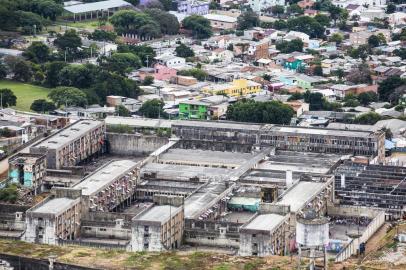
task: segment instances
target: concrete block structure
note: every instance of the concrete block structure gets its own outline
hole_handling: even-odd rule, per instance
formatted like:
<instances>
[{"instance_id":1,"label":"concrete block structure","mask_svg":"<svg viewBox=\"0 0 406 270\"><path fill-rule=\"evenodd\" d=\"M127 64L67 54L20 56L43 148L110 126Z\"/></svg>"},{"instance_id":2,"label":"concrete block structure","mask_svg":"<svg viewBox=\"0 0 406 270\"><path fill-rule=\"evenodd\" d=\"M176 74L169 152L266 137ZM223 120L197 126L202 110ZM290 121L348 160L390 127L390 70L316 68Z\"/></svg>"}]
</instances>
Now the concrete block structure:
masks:
<instances>
[{"instance_id":1,"label":"concrete block structure","mask_svg":"<svg viewBox=\"0 0 406 270\"><path fill-rule=\"evenodd\" d=\"M38 154L38 153L42 154L46 153L47 161L47 167L51 169L59 169L66 167L78 165L80 162L98 153L102 153L104 148L105 132L105 125L103 122L89 119L82 119L63 129L57 132L43 140L31 146L30 153Z\"/></svg>"},{"instance_id":2,"label":"concrete block structure","mask_svg":"<svg viewBox=\"0 0 406 270\"><path fill-rule=\"evenodd\" d=\"M348 154L366 156L373 158L378 156L378 160L383 160L385 151L384 144L385 136L383 131L365 131L343 130L283 126L268 124L263 125L229 122L180 121L172 124L172 130L175 135L183 140L182 144L196 145L206 145L209 149L221 144L223 148L231 147L236 144L241 149L244 144L248 150L255 146L272 146L278 149L283 150L338 154Z\"/></svg>"},{"instance_id":3,"label":"concrete block structure","mask_svg":"<svg viewBox=\"0 0 406 270\"><path fill-rule=\"evenodd\" d=\"M46 176L46 154L40 154L18 153L18 154L14 156L9 159L9 178L13 183L18 183L34 190L37 190L41 188L42 183Z\"/></svg>"},{"instance_id":4,"label":"concrete block structure","mask_svg":"<svg viewBox=\"0 0 406 270\"><path fill-rule=\"evenodd\" d=\"M55 245L58 244L58 239L73 239L79 235L80 231L81 203L80 197L75 198L63 197L51 197L30 209L26 213L26 230L22 238L25 241L33 243L51 244Z\"/></svg>"},{"instance_id":5,"label":"concrete block structure","mask_svg":"<svg viewBox=\"0 0 406 270\"><path fill-rule=\"evenodd\" d=\"M110 211L114 209L122 203L130 203L132 197L135 192L135 190L139 173L139 169L136 162L129 160L121 160L117 161L113 161L100 168L85 178L79 183L72 187L75 189L80 189L90 211Z\"/></svg>"},{"instance_id":6,"label":"concrete block structure","mask_svg":"<svg viewBox=\"0 0 406 270\"><path fill-rule=\"evenodd\" d=\"M184 227L184 213L183 206L161 205L154 205L133 218L132 223L131 251L161 251L178 248L181 244Z\"/></svg>"},{"instance_id":7,"label":"concrete block structure","mask_svg":"<svg viewBox=\"0 0 406 270\"><path fill-rule=\"evenodd\" d=\"M239 255L244 256L257 256L280 255L284 255L286 239L285 233L287 233L289 228L289 215L267 214L260 214L257 215L240 229L240 244Z\"/></svg>"}]
</instances>

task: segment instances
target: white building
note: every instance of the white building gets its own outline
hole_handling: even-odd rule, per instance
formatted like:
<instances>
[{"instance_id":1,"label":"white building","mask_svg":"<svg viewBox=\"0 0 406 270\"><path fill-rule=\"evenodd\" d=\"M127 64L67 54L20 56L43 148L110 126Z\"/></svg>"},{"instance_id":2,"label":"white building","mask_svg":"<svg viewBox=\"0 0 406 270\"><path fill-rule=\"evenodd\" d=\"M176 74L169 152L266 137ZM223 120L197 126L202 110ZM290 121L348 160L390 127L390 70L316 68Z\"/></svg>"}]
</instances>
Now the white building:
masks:
<instances>
[{"instance_id":1,"label":"white building","mask_svg":"<svg viewBox=\"0 0 406 270\"><path fill-rule=\"evenodd\" d=\"M334 5L342 8L346 8L349 5L358 5L370 7L378 6L382 6L386 5L387 1L385 0L333 0L332 3Z\"/></svg>"},{"instance_id":2,"label":"white building","mask_svg":"<svg viewBox=\"0 0 406 270\"><path fill-rule=\"evenodd\" d=\"M156 56L155 58L158 62L159 63L168 67L175 68L184 66L186 62L185 58L179 57L173 55L163 54L164 55Z\"/></svg>"},{"instance_id":3,"label":"white building","mask_svg":"<svg viewBox=\"0 0 406 270\"><path fill-rule=\"evenodd\" d=\"M248 2L252 10L257 13L260 13L261 11L273 6L278 5L285 6L285 0L249 0L249 2Z\"/></svg>"}]
</instances>

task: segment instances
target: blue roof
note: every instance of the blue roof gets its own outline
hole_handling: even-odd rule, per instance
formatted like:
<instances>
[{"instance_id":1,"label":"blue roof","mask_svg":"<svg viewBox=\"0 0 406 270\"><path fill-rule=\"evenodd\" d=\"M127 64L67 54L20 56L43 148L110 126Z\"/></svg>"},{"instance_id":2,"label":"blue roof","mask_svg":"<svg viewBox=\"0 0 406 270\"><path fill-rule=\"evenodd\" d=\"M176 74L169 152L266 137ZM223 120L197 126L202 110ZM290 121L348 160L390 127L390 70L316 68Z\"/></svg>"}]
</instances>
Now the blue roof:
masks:
<instances>
[{"instance_id":1,"label":"blue roof","mask_svg":"<svg viewBox=\"0 0 406 270\"><path fill-rule=\"evenodd\" d=\"M388 150L395 148L395 143L389 140L385 140L385 149L390 149Z\"/></svg>"},{"instance_id":2,"label":"blue roof","mask_svg":"<svg viewBox=\"0 0 406 270\"><path fill-rule=\"evenodd\" d=\"M132 6L131 4L125 1L121 0L108 0L106 1L102 1L90 3L81 4L64 7L65 10L75 14L88 12L95 11L105 10L113 8L123 7L128 6Z\"/></svg>"}]
</instances>

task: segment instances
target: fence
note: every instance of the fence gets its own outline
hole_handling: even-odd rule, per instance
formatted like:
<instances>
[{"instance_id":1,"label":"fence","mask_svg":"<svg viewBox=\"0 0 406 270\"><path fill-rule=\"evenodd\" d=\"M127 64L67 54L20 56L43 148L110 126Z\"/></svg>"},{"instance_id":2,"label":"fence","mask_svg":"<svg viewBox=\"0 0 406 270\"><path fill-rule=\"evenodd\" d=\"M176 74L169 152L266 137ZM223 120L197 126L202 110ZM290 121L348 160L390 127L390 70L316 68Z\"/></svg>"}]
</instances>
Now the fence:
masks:
<instances>
[{"instance_id":1,"label":"fence","mask_svg":"<svg viewBox=\"0 0 406 270\"><path fill-rule=\"evenodd\" d=\"M382 211L378 213L378 214L369 224L361 236L357 238L352 239L348 245L336 256L335 261L336 262L341 262L358 253L359 247L361 243L366 243L369 238L384 224L385 220L385 212Z\"/></svg>"},{"instance_id":2,"label":"fence","mask_svg":"<svg viewBox=\"0 0 406 270\"><path fill-rule=\"evenodd\" d=\"M127 246L130 243L123 244L103 243L93 242L78 240L68 240L58 239L58 244L63 246L72 245L83 246L97 248L111 250L126 250Z\"/></svg>"}]
</instances>

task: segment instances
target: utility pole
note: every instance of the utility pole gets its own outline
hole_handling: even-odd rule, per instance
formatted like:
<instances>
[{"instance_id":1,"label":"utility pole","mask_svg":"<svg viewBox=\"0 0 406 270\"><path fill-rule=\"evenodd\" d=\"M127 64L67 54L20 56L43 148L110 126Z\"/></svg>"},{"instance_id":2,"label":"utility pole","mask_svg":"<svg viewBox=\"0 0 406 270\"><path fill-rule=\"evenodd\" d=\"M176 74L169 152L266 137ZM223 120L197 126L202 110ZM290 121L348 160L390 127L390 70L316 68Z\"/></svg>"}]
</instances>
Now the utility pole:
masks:
<instances>
[{"instance_id":1,"label":"utility pole","mask_svg":"<svg viewBox=\"0 0 406 270\"><path fill-rule=\"evenodd\" d=\"M149 66L149 55L146 55L146 59L147 69Z\"/></svg>"}]
</instances>

